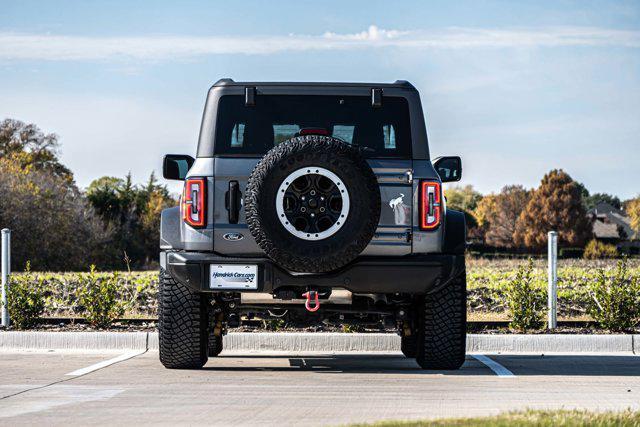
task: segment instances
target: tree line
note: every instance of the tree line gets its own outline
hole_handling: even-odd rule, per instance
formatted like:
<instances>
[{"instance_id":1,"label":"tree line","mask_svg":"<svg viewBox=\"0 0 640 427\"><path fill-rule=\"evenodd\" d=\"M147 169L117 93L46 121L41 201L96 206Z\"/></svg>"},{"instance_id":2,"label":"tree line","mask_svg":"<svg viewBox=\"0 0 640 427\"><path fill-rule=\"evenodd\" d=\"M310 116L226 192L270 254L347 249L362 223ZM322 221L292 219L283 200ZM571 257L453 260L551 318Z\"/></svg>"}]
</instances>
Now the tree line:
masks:
<instances>
[{"instance_id":1,"label":"tree line","mask_svg":"<svg viewBox=\"0 0 640 427\"><path fill-rule=\"evenodd\" d=\"M72 172L60 162L58 155L59 145L57 134L44 134L36 125L6 118L0 124L0 226L12 229L12 268L22 270L29 260L33 270L86 270L91 263L102 269L142 268L158 259L160 210L178 203L165 186L158 184L153 172L145 185L134 185L130 174L123 178L103 177L95 179L84 192L76 185Z\"/></svg>"},{"instance_id":2,"label":"tree line","mask_svg":"<svg viewBox=\"0 0 640 427\"><path fill-rule=\"evenodd\" d=\"M463 211L467 220L468 235L469 239L486 247L514 251L529 251L540 252L546 249L548 231L554 230L559 232L559 245L565 247L584 248L586 244L594 238L592 220L586 212L600 203L604 202L624 211L630 217L632 230L640 234L640 197L622 202L617 196L604 193L590 194L583 184L573 180L570 175L561 169L549 171L536 189L527 189L520 185L506 185L499 193L483 195L470 186L448 188L445 192L447 207ZM620 236L630 238L634 236Z\"/></svg>"}]
</instances>

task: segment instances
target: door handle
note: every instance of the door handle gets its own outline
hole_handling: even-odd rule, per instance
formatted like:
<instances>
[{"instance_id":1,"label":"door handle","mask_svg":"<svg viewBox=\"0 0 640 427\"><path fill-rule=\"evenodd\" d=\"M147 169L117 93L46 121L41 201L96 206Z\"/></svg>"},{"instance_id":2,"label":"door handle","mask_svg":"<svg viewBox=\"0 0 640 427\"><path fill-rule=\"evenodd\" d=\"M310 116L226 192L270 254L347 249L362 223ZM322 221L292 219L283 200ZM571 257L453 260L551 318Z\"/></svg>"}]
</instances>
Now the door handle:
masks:
<instances>
[{"instance_id":1,"label":"door handle","mask_svg":"<svg viewBox=\"0 0 640 427\"><path fill-rule=\"evenodd\" d=\"M240 200L241 194L239 190L239 182L234 180L229 182L229 188L227 194L226 201L226 205L228 212L228 220L230 224L237 224L239 219L240 204Z\"/></svg>"}]
</instances>

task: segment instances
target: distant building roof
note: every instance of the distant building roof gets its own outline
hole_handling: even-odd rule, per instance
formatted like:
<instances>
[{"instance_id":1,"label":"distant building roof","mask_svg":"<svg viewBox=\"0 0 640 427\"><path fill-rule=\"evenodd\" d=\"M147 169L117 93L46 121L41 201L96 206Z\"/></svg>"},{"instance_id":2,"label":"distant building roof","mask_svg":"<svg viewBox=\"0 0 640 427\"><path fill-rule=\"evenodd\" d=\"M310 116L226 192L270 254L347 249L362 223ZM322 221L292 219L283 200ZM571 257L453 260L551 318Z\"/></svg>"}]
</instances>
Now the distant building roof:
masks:
<instances>
[{"instance_id":1,"label":"distant building roof","mask_svg":"<svg viewBox=\"0 0 640 427\"><path fill-rule=\"evenodd\" d=\"M593 231L596 238L607 239L618 238L624 240L631 240L639 238L632 228L630 219L623 210L618 209L606 202L601 202L587 212L595 218L593 225ZM619 235L621 230L624 235Z\"/></svg>"},{"instance_id":2,"label":"distant building roof","mask_svg":"<svg viewBox=\"0 0 640 427\"><path fill-rule=\"evenodd\" d=\"M593 232L596 238L601 239L619 239L620 237L618 230L618 226L614 223L606 223L597 219L593 224Z\"/></svg>"},{"instance_id":3,"label":"distant building roof","mask_svg":"<svg viewBox=\"0 0 640 427\"><path fill-rule=\"evenodd\" d=\"M595 207L589 210L588 213L597 215L613 213L616 213L620 215L624 215L624 212L621 210L616 208L610 204L606 202L598 202L595 206Z\"/></svg>"}]
</instances>

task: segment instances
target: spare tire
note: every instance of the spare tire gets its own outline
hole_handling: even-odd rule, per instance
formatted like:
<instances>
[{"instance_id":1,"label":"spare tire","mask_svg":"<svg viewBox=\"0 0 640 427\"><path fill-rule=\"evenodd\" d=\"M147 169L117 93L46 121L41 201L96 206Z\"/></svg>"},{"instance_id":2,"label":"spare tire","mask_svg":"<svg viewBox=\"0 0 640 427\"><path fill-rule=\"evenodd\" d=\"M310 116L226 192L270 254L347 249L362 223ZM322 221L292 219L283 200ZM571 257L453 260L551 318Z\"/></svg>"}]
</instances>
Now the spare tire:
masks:
<instances>
[{"instance_id":1,"label":"spare tire","mask_svg":"<svg viewBox=\"0 0 640 427\"><path fill-rule=\"evenodd\" d=\"M272 148L256 166L249 178L244 197L246 219L250 232L261 249L277 264L291 271L317 273L335 270L349 263L359 255L370 242L378 225L380 214L380 193L376 177L359 150L338 139L320 135L306 135L292 138Z\"/></svg>"}]
</instances>

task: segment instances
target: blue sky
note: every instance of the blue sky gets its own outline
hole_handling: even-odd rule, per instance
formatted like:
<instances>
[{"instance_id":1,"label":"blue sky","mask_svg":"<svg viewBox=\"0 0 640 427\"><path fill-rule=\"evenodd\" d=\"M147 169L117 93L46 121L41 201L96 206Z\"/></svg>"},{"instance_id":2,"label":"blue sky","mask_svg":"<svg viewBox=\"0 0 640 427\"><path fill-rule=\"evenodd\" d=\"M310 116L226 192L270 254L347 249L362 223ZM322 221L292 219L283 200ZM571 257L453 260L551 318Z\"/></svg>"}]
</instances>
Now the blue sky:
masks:
<instances>
[{"instance_id":1,"label":"blue sky","mask_svg":"<svg viewBox=\"0 0 640 427\"><path fill-rule=\"evenodd\" d=\"M640 2L577 1L527 2L498 1L442 2L311 1L247 2L3 1L0 10L0 118L10 117L38 124L43 130L60 135L63 161L73 169L80 187L103 175L122 176L131 170L136 181L144 181L152 169L159 173L162 154L169 152L194 153L204 99L209 86L221 76L239 80L352 81L410 81L421 91L432 155L462 154L465 168L462 184L472 184L482 192L496 191L508 183L536 187L544 173L553 168L563 168L593 192L610 192L629 199L640 192Z\"/></svg>"}]
</instances>

